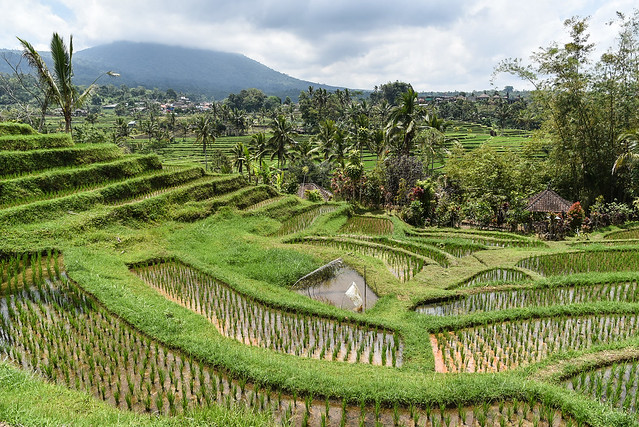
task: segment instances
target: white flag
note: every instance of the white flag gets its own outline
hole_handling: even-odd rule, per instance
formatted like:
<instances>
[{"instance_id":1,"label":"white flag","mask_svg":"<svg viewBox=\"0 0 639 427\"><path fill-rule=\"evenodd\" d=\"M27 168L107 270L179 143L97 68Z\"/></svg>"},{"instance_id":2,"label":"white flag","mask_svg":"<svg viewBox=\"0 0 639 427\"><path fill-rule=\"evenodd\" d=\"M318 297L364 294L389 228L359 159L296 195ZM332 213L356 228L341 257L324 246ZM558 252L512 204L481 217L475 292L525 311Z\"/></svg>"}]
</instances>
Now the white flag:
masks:
<instances>
[{"instance_id":1,"label":"white flag","mask_svg":"<svg viewBox=\"0 0 639 427\"><path fill-rule=\"evenodd\" d=\"M352 302L357 310L361 308L363 304L363 300L359 290L355 282L352 282L351 286L348 289L345 294L347 295Z\"/></svg>"}]
</instances>

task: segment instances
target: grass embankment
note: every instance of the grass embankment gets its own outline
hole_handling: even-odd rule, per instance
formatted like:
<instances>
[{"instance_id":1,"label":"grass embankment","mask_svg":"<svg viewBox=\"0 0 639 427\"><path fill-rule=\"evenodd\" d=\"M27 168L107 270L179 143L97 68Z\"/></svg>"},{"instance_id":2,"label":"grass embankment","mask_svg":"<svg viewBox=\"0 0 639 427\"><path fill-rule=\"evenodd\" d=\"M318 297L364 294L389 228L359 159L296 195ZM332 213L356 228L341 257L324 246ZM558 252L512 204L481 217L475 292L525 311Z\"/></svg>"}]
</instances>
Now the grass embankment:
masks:
<instances>
[{"instance_id":1,"label":"grass embankment","mask_svg":"<svg viewBox=\"0 0 639 427\"><path fill-rule=\"evenodd\" d=\"M394 217L354 217L346 204L317 205L291 197L280 197L267 186L250 187L241 176L221 177L203 175L201 168L179 168L109 183L105 172L101 188L3 210L0 215L4 233L0 253L38 252L51 247L62 250L68 275L110 312L148 336L228 376L302 397L330 398L340 402L408 408L454 407L515 399L544 402L585 423L596 426L621 426L635 423L630 416L566 390L562 384L535 375L553 363L588 357L592 352L621 351L639 344L634 334L619 343L614 328L605 332L612 340L551 352L536 364L529 363L498 373L436 374L430 334L451 331L460 336L470 330L543 321L564 322L577 318L637 316L639 303L617 299L584 302L558 299L557 304L508 304L457 316L428 316L412 311L416 304L439 297L476 298L475 304L483 304L477 287L449 289L491 269L519 271L529 276L519 284L510 283L501 289L543 294L567 285L585 287L634 279L633 272L592 273L590 265L605 256L607 269L626 264L628 251L592 252L580 256L580 275L540 277L540 273L516 266L523 259L554 260L546 274L561 274L576 250L563 243L541 243L533 239L505 233L464 230L413 230ZM225 336L206 318L169 300L130 271L129 265L162 259L177 259L225 284L234 291L271 310L395 332L403 344L403 358L400 369L301 357L246 345ZM265 419L217 408L174 418L157 418L116 411L81 394L51 386L2 364L0 372L8 378L0 383L0 417L14 424L151 424L198 423L208 416L222 424L261 424ZM375 307L362 314L348 312L291 292L287 287L305 274L339 256L359 271L365 273L381 297ZM63 178L99 170L98 160L130 165L134 158L122 159L109 147L73 147L64 149L0 152L0 160L23 159L5 174L5 182L22 183L22 187L31 189L37 175ZM305 244L305 238L348 241L350 246L383 247L396 252L436 258L438 262L426 263L403 283L388 270L385 259L337 245L318 246ZM74 163L52 163L51 168L43 164L58 153ZM247 212L236 211L272 198L277 199ZM498 281L488 291L497 292L503 284ZM3 399L12 386L16 394ZM46 397L30 403L39 392ZM14 381L24 381L24 388L15 386ZM51 410L43 402L55 402ZM70 409L80 405L77 415ZM349 237L338 236L348 229Z\"/></svg>"}]
</instances>

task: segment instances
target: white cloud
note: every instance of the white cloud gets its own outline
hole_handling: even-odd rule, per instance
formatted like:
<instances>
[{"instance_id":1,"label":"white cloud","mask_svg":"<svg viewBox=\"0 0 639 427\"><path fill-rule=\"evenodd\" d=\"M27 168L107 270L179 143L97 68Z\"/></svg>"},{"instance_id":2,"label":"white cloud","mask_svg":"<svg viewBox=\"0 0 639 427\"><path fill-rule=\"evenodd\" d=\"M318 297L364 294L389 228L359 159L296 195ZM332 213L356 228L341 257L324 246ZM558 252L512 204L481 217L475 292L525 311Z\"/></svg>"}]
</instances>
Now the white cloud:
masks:
<instances>
[{"instance_id":1,"label":"white cloud","mask_svg":"<svg viewBox=\"0 0 639 427\"><path fill-rule=\"evenodd\" d=\"M332 1L324 0L236 0L232 2L196 0L169 1L89 0L0 0L0 47L17 48L15 36L19 35L45 49L54 30L66 35L73 33L76 49L118 40L148 41L243 53L277 70L298 78L339 86L370 89L377 84L398 80L410 82L419 90L467 90L488 88L492 68L505 57L527 57L541 46L564 39L563 20L574 15L592 15L591 26L592 40L607 47L613 42L616 30L604 24L619 10L630 13L635 5L628 0L566 0L540 0L533 2L521 0L431 1L426 2L373 0ZM504 77L498 80L498 86L512 83Z\"/></svg>"}]
</instances>

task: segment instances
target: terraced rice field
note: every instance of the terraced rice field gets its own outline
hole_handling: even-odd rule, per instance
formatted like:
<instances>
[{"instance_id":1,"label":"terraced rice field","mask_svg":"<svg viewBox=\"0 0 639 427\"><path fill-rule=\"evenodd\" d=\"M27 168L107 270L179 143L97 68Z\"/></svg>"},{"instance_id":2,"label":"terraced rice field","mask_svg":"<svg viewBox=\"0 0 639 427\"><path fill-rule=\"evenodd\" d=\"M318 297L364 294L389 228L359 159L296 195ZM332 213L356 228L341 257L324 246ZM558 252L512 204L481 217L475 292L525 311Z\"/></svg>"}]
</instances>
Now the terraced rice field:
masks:
<instances>
[{"instance_id":1,"label":"terraced rice field","mask_svg":"<svg viewBox=\"0 0 639 427\"><path fill-rule=\"evenodd\" d=\"M515 368L539 361L556 352L585 349L594 345L624 340L639 333L639 314L613 314L569 317L565 316L541 319L531 319L492 324L438 333L431 335L431 344L437 360L436 364L438 372L498 372Z\"/></svg>"},{"instance_id":2,"label":"terraced rice field","mask_svg":"<svg viewBox=\"0 0 639 427\"><path fill-rule=\"evenodd\" d=\"M622 250L591 251L575 252L571 252L548 255L540 255L531 257L520 261L517 266L534 271L545 276L562 275L593 272L632 271L639 271L639 250L633 249L629 250L626 249Z\"/></svg>"},{"instance_id":3,"label":"terraced rice field","mask_svg":"<svg viewBox=\"0 0 639 427\"><path fill-rule=\"evenodd\" d=\"M533 237L495 231L464 229L413 228L386 214L352 215L346 203L314 204L277 193L271 186L252 186L240 175L213 175L185 161L203 161L200 150L189 140L168 146L165 154L178 162L166 167L156 155L125 155L113 144L75 145L68 135L40 136L26 128L34 137L11 136L0 143L0 370L35 372L28 384L47 382L89 394L60 393L60 388L34 388L49 405L45 411L25 395L25 387L11 387L0 377L0 425L110 425L121 421L130 425L198 424L202 414L219 416L205 422L226 426L230 419L263 414L266 425L330 426L627 426L637 420L637 364L632 361L570 369L570 375L549 380L536 375L544 366L614 350L626 351L639 345L638 251L628 239L618 251L561 242L544 243ZM378 301L363 312L346 311L299 295L283 285L329 261L337 256L346 257L374 283ZM220 138L215 148L230 148L235 141ZM25 130L18 125L0 125L0 134L7 129ZM103 417L94 414L99 406L111 412ZM244 254L254 264L241 265ZM110 405L94 405L96 398Z\"/></svg>"},{"instance_id":4,"label":"terraced rice field","mask_svg":"<svg viewBox=\"0 0 639 427\"><path fill-rule=\"evenodd\" d=\"M564 386L569 389L628 412L637 414L639 407L639 395L638 390L639 384L637 376L638 372L639 364L636 360L630 360L616 363L610 365L582 371L578 374L564 381Z\"/></svg>"},{"instance_id":5,"label":"terraced rice field","mask_svg":"<svg viewBox=\"0 0 639 427\"><path fill-rule=\"evenodd\" d=\"M277 236L282 236L299 232L304 230L311 226L315 221L318 218L322 215L337 210L337 206L331 205L322 205L313 208L305 212L298 214L283 222L280 228L276 233Z\"/></svg>"},{"instance_id":6,"label":"terraced rice field","mask_svg":"<svg viewBox=\"0 0 639 427\"><path fill-rule=\"evenodd\" d=\"M423 314L442 316L455 316L483 312L521 308L540 307L597 302L601 301L622 302L639 302L639 287L635 281L626 283L616 283L602 284L590 286L586 285L562 287L530 288L474 293L447 301L425 304L417 307L416 311Z\"/></svg>"},{"instance_id":7,"label":"terraced rice field","mask_svg":"<svg viewBox=\"0 0 639 427\"><path fill-rule=\"evenodd\" d=\"M530 279L530 276L520 270L507 268L492 268L480 272L454 286L456 288L473 287L479 285L485 286L503 283L509 283L518 282Z\"/></svg>"},{"instance_id":8,"label":"terraced rice field","mask_svg":"<svg viewBox=\"0 0 639 427\"><path fill-rule=\"evenodd\" d=\"M371 329L331 320L285 312L263 305L240 294L219 281L209 276L178 262L168 261L147 266L134 268L135 273L141 277L150 285L171 299L209 319L223 335L233 338L245 344L267 348L279 352L318 359L388 366L401 366L402 362L403 344L397 335L389 331Z\"/></svg>"},{"instance_id":9,"label":"terraced rice field","mask_svg":"<svg viewBox=\"0 0 639 427\"><path fill-rule=\"evenodd\" d=\"M394 228L392 221L388 219L384 218L360 216L354 216L349 219L340 230L340 231L344 233L376 235L391 234Z\"/></svg>"},{"instance_id":10,"label":"terraced rice field","mask_svg":"<svg viewBox=\"0 0 639 427\"><path fill-rule=\"evenodd\" d=\"M434 263L434 261L421 255L403 249L381 244L369 242L361 242L355 239L337 238L306 237L300 240L296 239L288 242L334 247L343 252L355 252L359 254L372 257L383 262L392 274L401 281L407 281L415 275L427 264Z\"/></svg>"}]
</instances>

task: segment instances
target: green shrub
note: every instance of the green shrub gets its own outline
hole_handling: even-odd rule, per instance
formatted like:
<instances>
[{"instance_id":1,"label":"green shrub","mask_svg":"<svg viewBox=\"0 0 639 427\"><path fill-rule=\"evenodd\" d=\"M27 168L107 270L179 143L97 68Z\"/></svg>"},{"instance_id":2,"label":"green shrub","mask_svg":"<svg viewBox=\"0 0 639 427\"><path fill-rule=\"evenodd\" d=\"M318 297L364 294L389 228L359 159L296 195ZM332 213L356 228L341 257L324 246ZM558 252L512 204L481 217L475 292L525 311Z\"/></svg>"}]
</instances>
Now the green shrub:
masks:
<instances>
[{"instance_id":1,"label":"green shrub","mask_svg":"<svg viewBox=\"0 0 639 427\"><path fill-rule=\"evenodd\" d=\"M317 203L318 202L322 202L324 201L319 191L320 190L305 190L305 198L311 202Z\"/></svg>"},{"instance_id":2,"label":"green shrub","mask_svg":"<svg viewBox=\"0 0 639 427\"><path fill-rule=\"evenodd\" d=\"M41 149L46 148L51 148L70 147L74 145L70 134L62 133L56 134L19 135L0 136L0 150L7 150L24 151Z\"/></svg>"}]
</instances>

